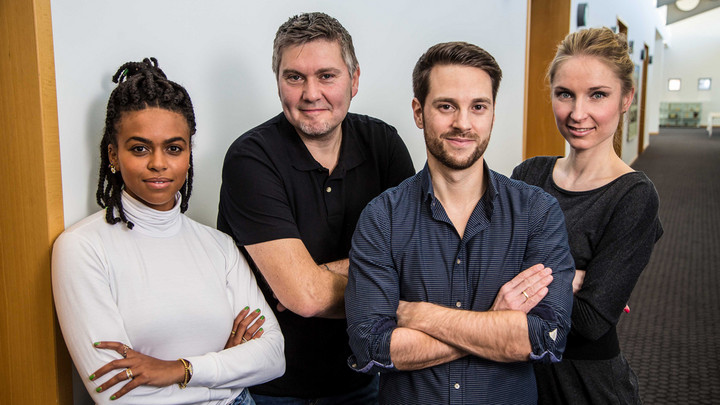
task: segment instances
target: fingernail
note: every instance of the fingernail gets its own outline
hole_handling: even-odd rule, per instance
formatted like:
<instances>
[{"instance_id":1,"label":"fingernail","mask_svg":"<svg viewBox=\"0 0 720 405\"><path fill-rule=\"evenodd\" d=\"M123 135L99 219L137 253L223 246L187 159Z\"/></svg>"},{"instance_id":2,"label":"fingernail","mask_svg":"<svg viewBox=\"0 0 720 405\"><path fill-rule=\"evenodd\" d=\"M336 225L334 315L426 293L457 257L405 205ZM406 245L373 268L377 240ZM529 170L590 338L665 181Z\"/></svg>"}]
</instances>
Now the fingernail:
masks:
<instances>
[{"instance_id":1,"label":"fingernail","mask_svg":"<svg viewBox=\"0 0 720 405\"><path fill-rule=\"evenodd\" d=\"M263 328L261 328L257 331L260 332L264 331L263 330Z\"/></svg>"},{"instance_id":2,"label":"fingernail","mask_svg":"<svg viewBox=\"0 0 720 405\"><path fill-rule=\"evenodd\" d=\"M110 398L111 400L115 400L117 397L114 395L113 394Z\"/></svg>"},{"instance_id":3,"label":"fingernail","mask_svg":"<svg viewBox=\"0 0 720 405\"><path fill-rule=\"evenodd\" d=\"M89 376L89 380L91 380L91 381L95 379L95 374L93 374Z\"/></svg>"},{"instance_id":4,"label":"fingernail","mask_svg":"<svg viewBox=\"0 0 720 405\"><path fill-rule=\"evenodd\" d=\"M97 391L98 393L102 391L102 387L97 387L96 389L96 393Z\"/></svg>"},{"instance_id":5,"label":"fingernail","mask_svg":"<svg viewBox=\"0 0 720 405\"><path fill-rule=\"evenodd\" d=\"M256 313L260 313L260 309L256 309L255 311Z\"/></svg>"},{"instance_id":6,"label":"fingernail","mask_svg":"<svg viewBox=\"0 0 720 405\"><path fill-rule=\"evenodd\" d=\"M249 310L249 306L247 306L242 310Z\"/></svg>"},{"instance_id":7,"label":"fingernail","mask_svg":"<svg viewBox=\"0 0 720 405\"><path fill-rule=\"evenodd\" d=\"M96 347L100 345L100 342L95 342L92 344Z\"/></svg>"},{"instance_id":8,"label":"fingernail","mask_svg":"<svg viewBox=\"0 0 720 405\"><path fill-rule=\"evenodd\" d=\"M264 315L260 317L260 320L264 320L265 319Z\"/></svg>"}]
</instances>

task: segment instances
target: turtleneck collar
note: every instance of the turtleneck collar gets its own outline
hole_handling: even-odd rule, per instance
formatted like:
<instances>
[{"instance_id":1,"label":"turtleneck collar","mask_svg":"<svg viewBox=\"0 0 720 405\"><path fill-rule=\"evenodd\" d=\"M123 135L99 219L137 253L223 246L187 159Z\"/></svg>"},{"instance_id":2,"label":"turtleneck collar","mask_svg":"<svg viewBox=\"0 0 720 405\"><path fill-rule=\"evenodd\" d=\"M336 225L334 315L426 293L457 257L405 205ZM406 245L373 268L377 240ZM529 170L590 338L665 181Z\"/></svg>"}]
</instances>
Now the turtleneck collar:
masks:
<instances>
[{"instance_id":1,"label":"turtleneck collar","mask_svg":"<svg viewBox=\"0 0 720 405\"><path fill-rule=\"evenodd\" d=\"M176 193L175 203L174 207L167 211L159 211L151 208L134 198L123 189L122 196L122 202L125 213L127 217L134 225L132 232L138 232L145 235L155 237L168 237L177 234L181 227L180 198L180 193Z\"/></svg>"}]
</instances>

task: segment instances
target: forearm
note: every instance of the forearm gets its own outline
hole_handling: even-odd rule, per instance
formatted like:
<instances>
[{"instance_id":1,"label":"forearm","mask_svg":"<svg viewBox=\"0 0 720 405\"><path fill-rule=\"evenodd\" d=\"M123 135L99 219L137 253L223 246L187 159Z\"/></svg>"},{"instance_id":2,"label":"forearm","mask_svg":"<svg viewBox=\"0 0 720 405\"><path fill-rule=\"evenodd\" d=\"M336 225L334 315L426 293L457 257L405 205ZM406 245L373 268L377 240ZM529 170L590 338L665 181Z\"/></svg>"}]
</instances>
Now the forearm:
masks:
<instances>
[{"instance_id":1,"label":"forearm","mask_svg":"<svg viewBox=\"0 0 720 405\"><path fill-rule=\"evenodd\" d=\"M527 315L519 311L493 311L483 312L451 309L428 303L410 303L404 315L400 315L400 325L421 331L447 344L473 355L495 361L504 362L527 361L532 350L528 334Z\"/></svg>"},{"instance_id":2,"label":"forearm","mask_svg":"<svg viewBox=\"0 0 720 405\"><path fill-rule=\"evenodd\" d=\"M245 247L280 302L284 307L297 314L304 317L344 318L344 294L347 283L347 277L329 270L325 266L316 264L305 247L302 241L298 239L281 239L245 246ZM332 262L333 268L343 267L337 262Z\"/></svg>"},{"instance_id":3,"label":"forearm","mask_svg":"<svg viewBox=\"0 0 720 405\"><path fill-rule=\"evenodd\" d=\"M323 264L326 269L336 274L343 276L347 278L348 276L349 262L349 258L337 260L336 261L330 262Z\"/></svg>"},{"instance_id":4,"label":"forearm","mask_svg":"<svg viewBox=\"0 0 720 405\"><path fill-rule=\"evenodd\" d=\"M414 329L399 327L392 331L390 346L390 356L395 367L399 370L405 371L422 369L442 364L464 357L467 353L453 346L449 345L430 336L425 333Z\"/></svg>"}]
</instances>

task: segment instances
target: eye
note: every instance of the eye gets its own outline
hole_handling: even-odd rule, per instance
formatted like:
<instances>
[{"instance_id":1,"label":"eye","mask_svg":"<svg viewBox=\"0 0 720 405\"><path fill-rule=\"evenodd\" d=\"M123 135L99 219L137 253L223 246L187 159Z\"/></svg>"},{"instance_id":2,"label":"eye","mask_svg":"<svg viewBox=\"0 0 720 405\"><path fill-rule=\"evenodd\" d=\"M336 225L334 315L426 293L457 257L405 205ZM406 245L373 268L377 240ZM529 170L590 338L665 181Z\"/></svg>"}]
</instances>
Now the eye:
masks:
<instances>
[{"instance_id":1,"label":"eye","mask_svg":"<svg viewBox=\"0 0 720 405\"><path fill-rule=\"evenodd\" d=\"M293 83L302 81L303 77L301 75L295 74L290 74L285 76L286 81Z\"/></svg>"},{"instance_id":2,"label":"eye","mask_svg":"<svg viewBox=\"0 0 720 405\"><path fill-rule=\"evenodd\" d=\"M565 91L559 91L554 95L559 99L568 99L572 98L572 96L569 92Z\"/></svg>"},{"instance_id":3,"label":"eye","mask_svg":"<svg viewBox=\"0 0 720 405\"><path fill-rule=\"evenodd\" d=\"M149 149L144 145L135 145L130 148L130 151L136 154L142 154L148 151Z\"/></svg>"},{"instance_id":4,"label":"eye","mask_svg":"<svg viewBox=\"0 0 720 405\"><path fill-rule=\"evenodd\" d=\"M320 79L323 80L331 80L335 78L336 76L335 74L329 73L324 73L320 75Z\"/></svg>"},{"instance_id":5,"label":"eye","mask_svg":"<svg viewBox=\"0 0 720 405\"><path fill-rule=\"evenodd\" d=\"M440 110L443 111L449 111L453 109L453 106L449 104L440 104L436 107Z\"/></svg>"},{"instance_id":6,"label":"eye","mask_svg":"<svg viewBox=\"0 0 720 405\"><path fill-rule=\"evenodd\" d=\"M477 104L473 106L473 110L478 111L482 111L487 109L488 107L484 104Z\"/></svg>"},{"instance_id":7,"label":"eye","mask_svg":"<svg viewBox=\"0 0 720 405\"><path fill-rule=\"evenodd\" d=\"M608 95L607 93L599 91L595 92L591 95L591 98L596 99L602 99L607 97Z\"/></svg>"},{"instance_id":8,"label":"eye","mask_svg":"<svg viewBox=\"0 0 720 405\"><path fill-rule=\"evenodd\" d=\"M184 149L181 146L177 145L169 145L167 149L171 154L178 154L182 153Z\"/></svg>"}]
</instances>

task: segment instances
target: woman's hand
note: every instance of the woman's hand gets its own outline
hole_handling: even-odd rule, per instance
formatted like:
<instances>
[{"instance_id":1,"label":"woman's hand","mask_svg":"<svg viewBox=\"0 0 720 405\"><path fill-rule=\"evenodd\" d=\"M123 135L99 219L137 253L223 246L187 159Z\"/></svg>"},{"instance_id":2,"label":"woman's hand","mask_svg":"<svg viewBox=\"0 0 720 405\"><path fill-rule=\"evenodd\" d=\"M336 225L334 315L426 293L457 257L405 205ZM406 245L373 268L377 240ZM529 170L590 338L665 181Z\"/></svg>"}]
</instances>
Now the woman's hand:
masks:
<instances>
[{"instance_id":1,"label":"woman's hand","mask_svg":"<svg viewBox=\"0 0 720 405\"><path fill-rule=\"evenodd\" d=\"M577 292L581 289L583 285L586 272L587 271L576 269L574 278L573 279L572 284L573 290L573 294L577 294Z\"/></svg>"},{"instance_id":2,"label":"woman's hand","mask_svg":"<svg viewBox=\"0 0 720 405\"><path fill-rule=\"evenodd\" d=\"M264 332L261 327L265 321L265 317L260 315L260 309L257 309L251 313L249 313L249 307L245 307L237 316L234 321L232 331L225 346L225 349L247 342L247 341L261 337Z\"/></svg>"},{"instance_id":3,"label":"woman's hand","mask_svg":"<svg viewBox=\"0 0 720 405\"><path fill-rule=\"evenodd\" d=\"M573 290L573 294L577 294L581 290L584 283L584 279L587 271L576 269L575 275L572 282ZM626 305L623 310L626 313L630 313L630 309L629 305Z\"/></svg>"},{"instance_id":4,"label":"woman's hand","mask_svg":"<svg viewBox=\"0 0 720 405\"><path fill-rule=\"evenodd\" d=\"M163 387L184 381L185 371L183 364L179 360L173 361L167 361L148 356L133 350L123 343L110 341L106 342L98 342L93 345L98 349L105 349L114 350L124 358L111 361L93 373L88 379L93 380L118 369L123 369L97 388L96 392L103 392L122 381L131 380L118 391L111 396L111 400L118 399L140 385L146 385L158 387Z\"/></svg>"},{"instance_id":5,"label":"woman's hand","mask_svg":"<svg viewBox=\"0 0 720 405\"><path fill-rule=\"evenodd\" d=\"M537 264L520 273L511 280L501 287L491 308L492 311L509 310L516 310L521 311L527 314L534 307L547 295L548 291L547 286L553 281L552 270L541 264Z\"/></svg>"}]
</instances>

